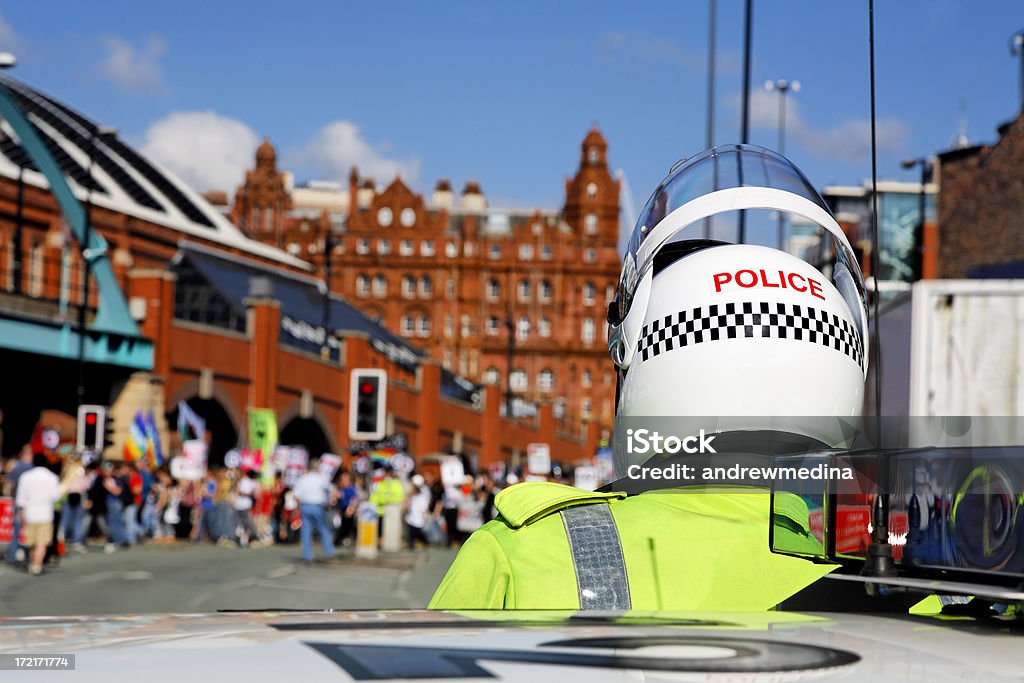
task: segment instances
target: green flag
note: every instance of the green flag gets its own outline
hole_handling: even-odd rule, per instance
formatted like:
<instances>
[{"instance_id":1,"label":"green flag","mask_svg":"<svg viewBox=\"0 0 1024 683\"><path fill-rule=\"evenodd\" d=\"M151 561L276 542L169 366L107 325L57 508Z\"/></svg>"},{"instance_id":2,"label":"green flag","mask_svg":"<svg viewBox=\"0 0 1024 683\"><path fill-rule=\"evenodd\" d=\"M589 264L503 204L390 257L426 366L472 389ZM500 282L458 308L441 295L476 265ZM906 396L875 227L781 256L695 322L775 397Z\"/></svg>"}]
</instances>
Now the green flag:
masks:
<instances>
[{"instance_id":1,"label":"green flag","mask_svg":"<svg viewBox=\"0 0 1024 683\"><path fill-rule=\"evenodd\" d=\"M259 451L262 462L262 481L267 482L273 482L273 471L271 459L278 440L278 434L275 415L273 409L257 408L249 408L248 413L249 435L249 447L254 451Z\"/></svg>"}]
</instances>

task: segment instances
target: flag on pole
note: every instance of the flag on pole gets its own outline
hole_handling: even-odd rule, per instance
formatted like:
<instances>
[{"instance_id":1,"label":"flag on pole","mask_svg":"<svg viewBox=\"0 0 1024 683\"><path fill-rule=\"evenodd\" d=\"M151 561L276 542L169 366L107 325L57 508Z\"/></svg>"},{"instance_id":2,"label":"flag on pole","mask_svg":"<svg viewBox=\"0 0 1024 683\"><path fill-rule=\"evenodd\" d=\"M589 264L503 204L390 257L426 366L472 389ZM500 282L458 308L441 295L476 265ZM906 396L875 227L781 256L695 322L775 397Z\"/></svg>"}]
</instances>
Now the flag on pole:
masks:
<instances>
[{"instance_id":1,"label":"flag on pole","mask_svg":"<svg viewBox=\"0 0 1024 683\"><path fill-rule=\"evenodd\" d=\"M146 425L147 454L151 468L156 469L160 467L164 464L164 458L160 436L153 411L150 409L147 414Z\"/></svg>"},{"instance_id":2,"label":"flag on pole","mask_svg":"<svg viewBox=\"0 0 1024 683\"><path fill-rule=\"evenodd\" d=\"M126 461L138 461L145 455L147 447L147 436L145 420L141 411L137 411L135 418L130 425L125 443L123 456Z\"/></svg>"},{"instance_id":3,"label":"flag on pole","mask_svg":"<svg viewBox=\"0 0 1024 683\"><path fill-rule=\"evenodd\" d=\"M205 433L205 421L184 401L180 401L178 405L178 414L177 427L182 442L193 440L203 440Z\"/></svg>"}]
</instances>

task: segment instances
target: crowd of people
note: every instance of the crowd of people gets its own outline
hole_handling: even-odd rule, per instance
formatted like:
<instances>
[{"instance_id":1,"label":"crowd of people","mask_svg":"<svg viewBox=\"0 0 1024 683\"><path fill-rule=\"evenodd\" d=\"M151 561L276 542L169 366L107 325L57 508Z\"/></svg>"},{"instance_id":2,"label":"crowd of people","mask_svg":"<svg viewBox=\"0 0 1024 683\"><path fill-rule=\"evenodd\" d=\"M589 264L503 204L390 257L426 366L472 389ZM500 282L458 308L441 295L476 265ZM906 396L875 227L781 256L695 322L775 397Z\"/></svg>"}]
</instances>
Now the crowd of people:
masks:
<instances>
[{"instance_id":1,"label":"crowd of people","mask_svg":"<svg viewBox=\"0 0 1024 683\"><path fill-rule=\"evenodd\" d=\"M463 482L443 482L432 470L401 475L389 466L378 467L363 477L344 470L329 478L312 459L306 472L287 481L281 472L265 481L260 472L226 468L210 469L198 480L175 480L167 467L153 469L145 462L106 461L84 462L76 458L52 460L25 447L19 457L4 464L0 494L14 498L12 538L23 542L9 542L4 559L15 564L24 562L30 574L41 574L44 563L57 561L64 553L85 553L91 550L112 553L140 544L213 544L242 548L301 542L303 560L312 561L312 533L319 535L325 557L334 557L336 547L354 544L361 504L367 502L380 521L389 505L399 506L403 523L405 545L411 550L433 545L458 546L475 530L495 516L494 498L499 489L489 475L465 476Z\"/></svg>"}]
</instances>

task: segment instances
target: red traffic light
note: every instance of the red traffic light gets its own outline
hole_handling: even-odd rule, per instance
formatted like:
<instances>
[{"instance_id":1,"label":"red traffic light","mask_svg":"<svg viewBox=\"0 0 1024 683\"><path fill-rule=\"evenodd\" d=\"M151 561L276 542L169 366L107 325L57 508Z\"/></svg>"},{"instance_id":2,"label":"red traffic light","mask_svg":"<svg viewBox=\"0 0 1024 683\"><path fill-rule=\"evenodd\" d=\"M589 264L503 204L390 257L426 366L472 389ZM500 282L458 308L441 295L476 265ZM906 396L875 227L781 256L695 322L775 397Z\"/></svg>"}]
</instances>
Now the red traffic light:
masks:
<instances>
[{"instance_id":1,"label":"red traffic light","mask_svg":"<svg viewBox=\"0 0 1024 683\"><path fill-rule=\"evenodd\" d=\"M361 394L367 396L372 394L376 388L376 383L374 382L365 381L359 384L359 390Z\"/></svg>"},{"instance_id":2,"label":"red traffic light","mask_svg":"<svg viewBox=\"0 0 1024 683\"><path fill-rule=\"evenodd\" d=\"M97 417L96 413L89 412L91 413L86 413L85 418L85 423L90 426L96 425Z\"/></svg>"}]
</instances>

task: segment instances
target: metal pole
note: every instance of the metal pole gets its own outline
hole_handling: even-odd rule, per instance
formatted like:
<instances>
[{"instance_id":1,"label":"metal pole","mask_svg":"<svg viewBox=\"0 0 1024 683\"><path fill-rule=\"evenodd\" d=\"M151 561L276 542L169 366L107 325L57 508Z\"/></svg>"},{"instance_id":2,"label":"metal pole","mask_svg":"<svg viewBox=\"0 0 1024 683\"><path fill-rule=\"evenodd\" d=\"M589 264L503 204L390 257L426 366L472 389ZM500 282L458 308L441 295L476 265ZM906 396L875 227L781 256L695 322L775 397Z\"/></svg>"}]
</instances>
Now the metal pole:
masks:
<instances>
[{"instance_id":1,"label":"metal pole","mask_svg":"<svg viewBox=\"0 0 1024 683\"><path fill-rule=\"evenodd\" d=\"M328 221L326 229L326 233L324 243L324 289L322 305L322 325L324 332L324 340L321 352L322 360L327 361L330 357L330 349L328 339L331 333L330 328L330 298L332 274L332 270L331 253L333 249L333 243L330 224Z\"/></svg>"},{"instance_id":2,"label":"metal pole","mask_svg":"<svg viewBox=\"0 0 1024 683\"><path fill-rule=\"evenodd\" d=\"M711 148L714 143L714 110L716 59L716 0L710 0L709 12L708 65L707 96L706 135L706 148Z\"/></svg>"},{"instance_id":3,"label":"metal pole","mask_svg":"<svg viewBox=\"0 0 1024 683\"><path fill-rule=\"evenodd\" d=\"M709 7L708 69L707 93L706 136L706 148L710 149L714 144L714 103L716 60L716 9L717 0L710 0ZM711 218L705 218L703 224L703 239L710 239Z\"/></svg>"},{"instance_id":4,"label":"metal pole","mask_svg":"<svg viewBox=\"0 0 1024 683\"><path fill-rule=\"evenodd\" d=\"M752 0L746 0L745 7L744 50L742 109L741 132L741 143L746 145L749 141L749 107L750 85L751 47Z\"/></svg>"},{"instance_id":5,"label":"metal pole","mask_svg":"<svg viewBox=\"0 0 1024 683\"><path fill-rule=\"evenodd\" d=\"M505 318L505 323L508 333L507 366L507 376L505 402L506 402L506 415L510 420L513 416L513 411L512 406L513 402L512 387L511 388L514 358L514 347L515 343L514 336L514 327L511 315Z\"/></svg>"},{"instance_id":6,"label":"metal pole","mask_svg":"<svg viewBox=\"0 0 1024 683\"><path fill-rule=\"evenodd\" d=\"M785 132L785 105L788 86L779 88L779 118L778 125L779 147L779 154L784 156ZM784 224L785 220L783 211L779 211L777 218L777 237L779 250L785 251L784 242L784 237L785 229Z\"/></svg>"},{"instance_id":7,"label":"metal pole","mask_svg":"<svg viewBox=\"0 0 1024 683\"><path fill-rule=\"evenodd\" d=\"M79 336L78 353L78 369L77 406L85 404L85 364L86 342L86 311L88 303L89 283L90 277L89 244L91 237L92 183L90 182L87 193L84 221L84 232L82 246L82 279L81 298L78 313L78 332ZM89 155L88 178L92 179L94 164L96 133L95 128L89 136Z\"/></svg>"},{"instance_id":8,"label":"metal pole","mask_svg":"<svg viewBox=\"0 0 1024 683\"><path fill-rule=\"evenodd\" d=\"M744 52L743 81L741 127L741 143L746 145L749 141L749 108L750 86L751 38L752 8L752 0L746 0L745 7ZM740 210L738 218L738 243L745 243L746 233L745 210ZM740 165L740 181L742 184L742 165Z\"/></svg>"},{"instance_id":9,"label":"metal pole","mask_svg":"<svg viewBox=\"0 0 1024 683\"><path fill-rule=\"evenodd\" d=\"M920 160L921 168L921 183L919 195L919 219L918 228L913 241L914 250L912 255L913 261L913 271L912 275L913 281L921 280L923 271L923 243L924 239L926 202L925 186L928 174L928 167L929 161L923 158Z\"/></svg>"},{"instance_id":10,"label":"metal pole","mask_svg":"<svg viewBox=\"0 0 1024 683\"><path fill-rule=\"evenodd\" d=\"M20 164L18 178L17 205L16 223L12 241L13 257L13 291L16 293L22 293L23 258L22 253L22 236L24 217L24 182L23 178L24 166Z\"/></svg>"}]
</instances>

